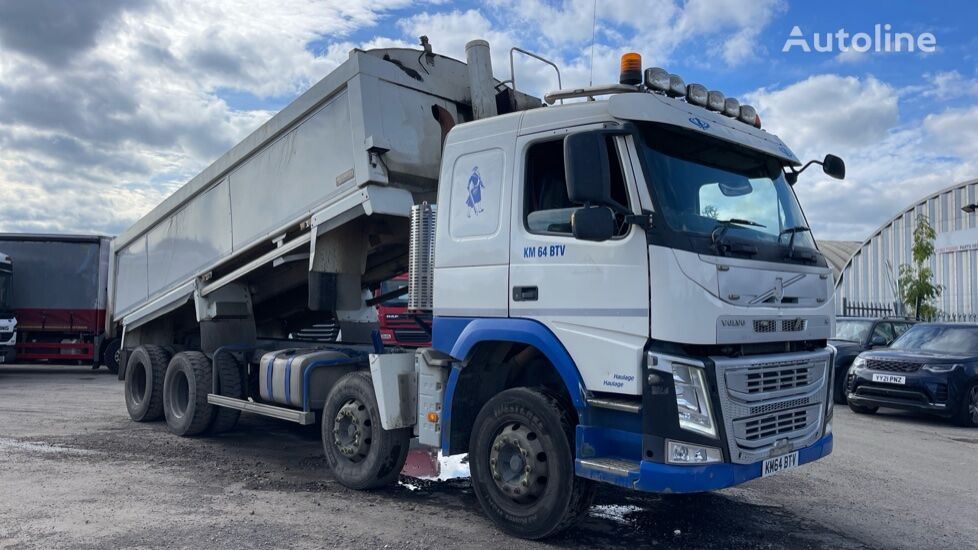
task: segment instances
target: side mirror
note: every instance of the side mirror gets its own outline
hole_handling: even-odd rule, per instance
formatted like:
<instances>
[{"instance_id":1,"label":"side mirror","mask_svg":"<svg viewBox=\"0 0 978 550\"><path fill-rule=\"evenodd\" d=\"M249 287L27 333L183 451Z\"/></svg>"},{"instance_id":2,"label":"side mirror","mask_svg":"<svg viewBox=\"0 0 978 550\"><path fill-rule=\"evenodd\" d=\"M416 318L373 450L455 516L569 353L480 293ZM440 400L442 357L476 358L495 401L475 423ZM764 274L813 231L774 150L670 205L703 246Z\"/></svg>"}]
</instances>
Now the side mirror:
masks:
<instances>
[{"instance_id":1,"label":"side mirror","mask_svg":"<svg viewBox=\"0 0 978 550\"><path fill-rule=\"evenodd\" d=\"M846 169L844 161L839 157L831 154L827 154L822 163L824 173L829 176L836 179L844 179L846 174Z\"/></svg>"},{"instance_id":2,"label":"side mirror","mask_svg":"<svg viewBox=\"0 0 978 550\"><path fill-rule=\"evenodd\" d=\"M599 207L586 207L575 210L571 217L571 225L573 236L581 240L601 242L611 239L614 235L616 230L615 215L611 208L601 206Z\"/></svg>"},{"instance_id":3,"label":"side mirror","mask_svg":"<svg viewBox=\"0 0 978 550\"><path fill-rule=\"evenodd\" d=\"M881 335L873 335L870 342L871 347L887 347L888 343L885 337Z\"/></svg>"},{"instance_id":4,"label":"side mirror","mask_svg":"<svg viewBox=\"0 0 978 550\"><path fill-rule=\"evenodd\" d=\"M564 156L566 181L568 197L572 202L591 205L607 205L612 203L611 195L610 164L606 141L607 131L592 131L569 135L564 141Z\"/></svg>"}]
</instances>

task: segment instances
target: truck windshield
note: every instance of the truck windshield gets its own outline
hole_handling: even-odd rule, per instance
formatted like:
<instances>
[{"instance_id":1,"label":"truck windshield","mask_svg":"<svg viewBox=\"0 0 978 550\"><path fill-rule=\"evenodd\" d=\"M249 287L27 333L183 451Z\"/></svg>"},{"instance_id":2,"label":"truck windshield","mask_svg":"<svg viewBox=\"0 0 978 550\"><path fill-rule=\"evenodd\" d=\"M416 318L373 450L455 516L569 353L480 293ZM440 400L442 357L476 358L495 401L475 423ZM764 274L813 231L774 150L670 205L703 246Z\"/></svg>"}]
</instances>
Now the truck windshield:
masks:
<instances>
[{"instance_id":1,"label":"truck windshield","mask_svg":"<svg viewBox=\"0 0 978 550\"><path fill-rule=\"evenodd\" d=\"M769 261L803 261L807 263L823 263L793 191L784 178L780 162L775 158L746 150L725 142L666 125L640 124L641 143L639 147L657 212L667 225L661 229L671 234L669 246L692 249L703 254L739 254Z\"/></svg>"},{"instance_id":2,"label":"truck windshield","mask_svg":"<svg viewBox=\"0 0 978 550\"><path fill-rule=\"evenodd\" d=\"M408 287L408 281L404 280L388 280L381 283L380 292L381 294L385 294ZM408 301L407 294L404 294L399 297L387 299L381 304L388 307L407 307Z\"/></svg>"},{"instance_id":3,"label":"truck windshield","mask_svg":"<svg viewBox=\"0 0 978 550\"><path fill-rule=\"evenodd\" d=\"M8 311L10 308L10 301L12 290L12 271L9 264L0 264L0 311Z\"/></svg>"}]
</instances>

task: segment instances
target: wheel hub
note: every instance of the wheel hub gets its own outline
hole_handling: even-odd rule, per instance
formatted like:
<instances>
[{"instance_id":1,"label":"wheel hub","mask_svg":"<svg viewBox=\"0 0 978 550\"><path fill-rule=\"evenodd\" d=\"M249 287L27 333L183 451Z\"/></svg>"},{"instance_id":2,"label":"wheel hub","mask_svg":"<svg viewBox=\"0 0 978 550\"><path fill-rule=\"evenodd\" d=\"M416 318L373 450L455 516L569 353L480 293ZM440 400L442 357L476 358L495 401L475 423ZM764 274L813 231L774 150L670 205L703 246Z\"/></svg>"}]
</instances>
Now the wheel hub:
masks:
<instances>
[{"instance_id":1,"label":"wheel hub","mask_svg":"<svg viewBox=\"0 0 978 550\"><path fill-rule=\"evenodd\" d=\"M365 406L359 400L351 399L344 404L336 414L333 430L334 443L341 454L354 462L358 462L366 456L371 442L371 421Z\"/></svg>"},{"instance_id":2,"label":"wheel hub","mask_svg":"<svg viewBox=\"0 0 978 550\"><path fill-rule=\"evenodd\" d=\"M547 456L537 434L528 427L517 423L510 423L502 429L493 441L489 457L490 472L497 487L506 495L519 502L533 501L543 493L547 482Z\"/></svg>"}]
</instances>

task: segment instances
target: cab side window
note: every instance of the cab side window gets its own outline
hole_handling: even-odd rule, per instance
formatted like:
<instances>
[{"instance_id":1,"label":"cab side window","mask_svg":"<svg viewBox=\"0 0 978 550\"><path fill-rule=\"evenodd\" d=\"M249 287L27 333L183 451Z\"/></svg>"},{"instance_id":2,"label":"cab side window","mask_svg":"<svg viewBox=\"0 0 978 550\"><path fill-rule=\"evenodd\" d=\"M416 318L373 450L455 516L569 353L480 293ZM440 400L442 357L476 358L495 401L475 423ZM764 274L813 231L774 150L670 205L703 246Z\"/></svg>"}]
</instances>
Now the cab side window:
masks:
<instances>
[{"instance_id":1,"label":"cab side window","mask_svg":"<svg viewBox=\"0 0 978 550\"><path fill-rule=\"evenodd\" d=\"M570 202L568 197L564 164L563 139L534 143L527 151L524 200L524 220L526 228L532 233L564 235L572 235L571 214L584 204ZM627 234L628 226L624 222L624 212L628 204L628 196L620 160L613 140L609 137L606 141L609 157L612 199L620 205L622 212L617 236Z\"/></svg>"},{"instance_id":2,"label":"cab side window","mask_svg":"<svg viewBox=\"0 0 978 550\"><path fill-rule=\"evenodd\" d=\"M912 326L908 323L893 323L895 333L895 337L899 337Z\"/></svg>"}]
</instances>

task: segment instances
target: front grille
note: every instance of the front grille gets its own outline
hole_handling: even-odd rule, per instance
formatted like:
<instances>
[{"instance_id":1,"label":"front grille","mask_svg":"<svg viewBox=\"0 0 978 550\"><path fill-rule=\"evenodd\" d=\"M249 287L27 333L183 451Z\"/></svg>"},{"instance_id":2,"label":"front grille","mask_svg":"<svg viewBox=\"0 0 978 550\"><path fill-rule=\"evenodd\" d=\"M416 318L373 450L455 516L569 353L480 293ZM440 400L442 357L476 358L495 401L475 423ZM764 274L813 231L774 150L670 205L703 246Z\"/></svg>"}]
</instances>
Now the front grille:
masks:
<instances>
[{"instance_id":1,"label":"front grille","mask_svg":"<svg viewBox=\"0 0 978 550\"><path fill-rule=\"evenodd\" d=\"M867 359L865 364L866 368L873 370L908 373L916 372L920 368L921 364L912 362L889 360Z\"/></svg>"},{"instance_id":2,"label":"front grille","mask_svg":"<svg viewBox=\"0 0 978 550\"><path fill-rule=\"evenodd\" d=\"M805 330L807 326L807 321L804 319L794 319L790 320L781 320L781 327L782 332L800 332Z\"/></svg>"},{"instance_id":3,"label":"front grille","mask_svg":"<svg viewBox=\"0 0 978 550\"><path fill-rule=\"evenodd\" d=\"M423 331L395 330L395 337L398 342L411 343L422 343L430 341L430 336Z\"/></svg>"},{"instance_id":4,"label":"front grille","mask_svg":"<svg viewBox=\"0 0 978 550\"><path fill-rule=\"evenodd\" d=\"M757 419L750 420L745 423L745 439L753 441L790 433L798 430L802 430L806 428L808 415L804 409L768 415Z\"/></svg>"},{"instance_id":5,"label":"front grille","mask_svg":"<svg viewBox=\"0 0 978 550\"><path fill-rule=\"evenodd\" d=\"M822 419L828 394L827 389L830 358L828 351L820 351L733 358L713 357L717 372L721 409L726 427L728 445L732 462L739 464L751 464L771 456L772 452L783 453L810 445L821 435Z\"/></svg>"},{"instance_id":6,"label":"front grille","mask_svg":"<svg viewBox=\"0 0 978 550\"><path fill-rule=\"evenodd\" d=\"M750 415L758 415L792 408L809 404L811 399L807 397L777 402L753 407L750 408Z\"/></svg>"},{"instance_id":7,"label":"front grille","mask_svg":"<svg viewBox=\"0 0 978 550\"><path fill-rule=\"evenodd\" d=\"M776 368L765 367L749 369L747 376L747 387L748 393L762 393L778 391L809 385L809 367L805 365Z\"/></svg>"},{"instance_id":8,"label":"front grille","mask_svg":"<svg viewBox=\"0 0 978 550\"><path fill-rule=\"evenodd\" d=\"M777 331L777 325L775 320L757 320L753 321L754 332L761 333L769 333Z\"/></svg>"}]
</instances>

